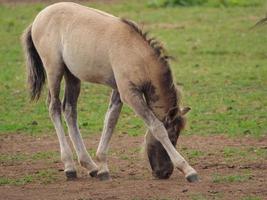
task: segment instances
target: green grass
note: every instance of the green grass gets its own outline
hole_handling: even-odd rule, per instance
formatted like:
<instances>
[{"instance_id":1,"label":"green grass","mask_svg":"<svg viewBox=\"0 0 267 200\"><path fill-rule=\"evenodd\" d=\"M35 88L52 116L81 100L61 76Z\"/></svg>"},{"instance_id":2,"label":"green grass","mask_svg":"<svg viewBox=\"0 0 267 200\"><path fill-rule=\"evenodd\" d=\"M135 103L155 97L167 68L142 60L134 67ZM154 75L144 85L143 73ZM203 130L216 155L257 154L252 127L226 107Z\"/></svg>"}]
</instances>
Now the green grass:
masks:
<instances>
[{"instance_id":1,"label":"green grass","mask_svg":"<svg viewBox=\"0 0 267 200\"><path fill-rule=\"evenodd\" d=\"M239 174L227 175L223 175L215 174L212 178L212 182L215 183L230 183L243 182L248 181L251 177L251 175L249 174Z\"/></svg>"},{"instance_id":2,"label":"green grass","mask_svg":"<svg viewBox=\"0 0 267 200\"><path fill-rule=\"evenodd\" d=\"M191 196L191 200L207 200L207 198L202 194L191 194L193 195L189 195Z\"/></svg>"},{"instance_id":3,"label":"green grass","mask_svg":"<svg viewBox=\"0 0 267 200\"><path fill-rule=\"evenodd\" d=\"M0 154L0 163L3 164L9 164L18 162L26 160L27 158L25 154L17 154L13 155L5 154Z\"/></svg>"},{"instance_id":4,"label":"green grass","mask_svg":"<svg viewBox=\"0 0 267 200\"><path fill-rule=\"evenodd\" d=\"M33 162L41 160L51 162L53 162L61 159L60 158L59 152L51 151L43 151L41 152L37 152L31 155L22 153L10 154L0 154L0 164L7 165L12 165L17 164L23 162Z\"/></svg>"},{"instance_id":5,"label":"green grass","mask_svg":"<svg viewBox=\"0 0 267 200\"><path fill-rule=\"evenodd\" d=\"M255 0L251 1L245 0L150 0L147 5L151 7L165 7L184 6L197 6L201 5L202 6L221 7L241 7L258 6L262 5L263 0Z\"/></svg>"},{"instance_id":6,"label":"green grass","mask_svg":"<svg viewBox=\"0 0 267 200\"><path fill-rule=\"evenodd\" d=\"M185 154L190 160L196 158L198 158L205 155L205 153L203 151L191 149L188 149L185 153Z\"/></svg>"},{"instance_id":7,"label":"green grass","mask_svg":"<svg viewBox=\"0 0 267 200\"><path fill-rule=\"evenodd\" d=\"M224 147L223 151L219 153L221 154L217 156L223 156L224 160L224 162L230 165L234 165L238 164L243 163L243 165L246 165L246 163L260 162L264 162L267 158L267 149L263 148L251 147L246 148L234 147Z\"/></svg>"},{"instance_id":8,"label":"green grass","mask_svg":"<svg viewBox=\"0 0 267 200\"><path fill-rule=\"evenodd\" d=\"M185 156L186 160L190 160L190 163L193 164L197 163L200 158L203 157L205 157L209 154L206 152L195 149L190 149L183 147L181 151L181 153Z\"/></svg>"},{"instance_id":9,"label":"green grass","mask_svg":"<svg viewBox=\"0 0 267 200\"><path fill-rule=\"evenodd\" d=\"M249 197L245 197L240 200L261 200L261 198L260 197L252 196L247 196Z\"/></svg>"},{"instance_id":10,"label":"green grass","mask_svg":"<svg viewBox=\"0 0 267 200\"><path fill-rule=\"evenodd\" d=\"M56 174L57 176L57 171L55 170L41 170L37 172L36 173L24 175L23 177L17 178L10 178L3 176L0 177L0 186L3 185L15 185L19 186L20 185L24 185L30 183L36 183L47 184L51 183L57 179Z\"/></svg>"},{"instance_id":11,"label":"green grass","mask_svg":"<svg viewBox=\"0 0 267 200\"><path fill-rule=\"evenodd\" d=\"M171 64L177 83L182 84L184 94L183 103L193 108L188 117L188 126L186 134L198 134L202 135L219 134L225 134L231 136L239 136L248 135L258 137L266 135L267 125L267 84L266 80L267 74L267 39L266 35L267 27L263 27L253 30L249 29L266 13L266 6L262 0L259 5L244 7L218 7L214 6L161 8L148 7L143 1L126 1L122 3L106 4L96 3L86 4L109 12L115 15L132 19L141 24L164 43L170 54L178 58L178 61ZM20 35L27 25L32 22L37 13L47 5L39 3L34 4L0 5L0 117L0 134L19 133L35 135L54 134L54 129L49 117L45 102L45 91L40 101L36 104L29 103L26 88L25 69L20 41ZM110 89L103 86L88 84L83 84L79 104L79 124L84 135L101 132L104 117L108 104ZM133 136L144 134L145 128L143 123L129 108L125 106L121 115L117 130Z\"/></svg>"}]
</instances>

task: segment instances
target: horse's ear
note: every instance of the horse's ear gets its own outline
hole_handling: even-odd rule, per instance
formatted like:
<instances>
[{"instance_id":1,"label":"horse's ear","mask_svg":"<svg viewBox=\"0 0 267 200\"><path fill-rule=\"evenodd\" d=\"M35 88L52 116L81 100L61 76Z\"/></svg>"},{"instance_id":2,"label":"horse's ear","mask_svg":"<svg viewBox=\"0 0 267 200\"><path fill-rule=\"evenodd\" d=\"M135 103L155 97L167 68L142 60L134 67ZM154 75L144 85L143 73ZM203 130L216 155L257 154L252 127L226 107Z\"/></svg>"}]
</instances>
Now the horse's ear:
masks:
<instances>
[{"instance_id":1,"label":"horse's ear","mask_svg":"<svg viewBox=\"0 0 267 200\"><path fill-rule=\"evenodd\" d=\"M185 107L181 109L181 115L184 115L192 109L189 107Z\"/></svg>"}]
</instances>

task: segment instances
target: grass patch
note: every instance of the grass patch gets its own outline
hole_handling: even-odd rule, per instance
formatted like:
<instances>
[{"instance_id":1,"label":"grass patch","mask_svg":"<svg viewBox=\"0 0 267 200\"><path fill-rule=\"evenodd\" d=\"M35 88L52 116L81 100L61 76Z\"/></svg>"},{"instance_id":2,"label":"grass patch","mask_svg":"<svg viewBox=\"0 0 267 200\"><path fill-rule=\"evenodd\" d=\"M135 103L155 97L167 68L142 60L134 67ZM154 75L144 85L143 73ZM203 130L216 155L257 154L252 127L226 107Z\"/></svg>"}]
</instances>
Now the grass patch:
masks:
<instances>
[{"instance_id":1,"label":"grass patch","mask_svg":"<svg viewBox=\"0 0 267 200\"><path fill-rule=\"evenodd\" d=\"M131 158L126 154L122 154L124 155L120 155L120 159L125 160L129 160Z\"/></svg>"},{"instance_id":2,"label":"grass patch","mask_svg":"<svg viewBox=\"0 0 267 200\"><path fill-rule=\"evenodd\" d=\"M39 160L53 162L61 159L60 158L59 152L51 151L43 151L41 152L37 152L31 155L27 154L20 153L14 154L0 154L0 163L6 165L11 165L18 164L22 162L34 162Z\"/></svg>"},{"instance_id":3,"label":"grass patch","mask_svg":"<svg viewBox=\"0 0 267 200\"><path fill-rule=\"evenodd\" d=\"M263 161L267 159L267 149L258 147L241 148L239 147L225 147L223 150L223 157L224 157L226 162L230 162L232 163L236 162L240 160L248 162L249 161L258 161L262 160Z\"/></svg>"},{"instance_id":4,"label":"grass patch","mask_svg":"<svg viewBox=\"0 0 267 200\"><path fill-rule=\"evenodd\" d=\"M196 149L189 149L185 147L184 148L183 146L182 151L183 154L188 161L189 159L192 165L194 163L197 162L198 158L202 157L207 155L207 153Z\"/></svg>"},{"instance_id":5,"label":"grass patch","mask_svg":"<svg viewBox=\"0 0 267 200\"><path fill-rule=\"evenodd\" d=\"M187 157L190 159L198 158L205 155L206 154L202 151L198 150L194 150L190 149L189 151L189 148L186 152Z\"/></svg>"},{"instance_id":6,"label":"grass patch","mask_svg":"<svg viewBox=\"0 0 267 200\"><path fill-rule=\"evenodd\" d=\"M5 154L0 154L0 163L3 164L10 164L19 162L23 161L27 159L27 156L24 154L17 154L13 155Z\"/></svg>"},{"instance_id":7,"label":"grass patch","mask_svg":"<svg viewBox=\"0 0 267 200\"><path fill-rule=\"evenodd\" d=\"M228 183L243 182L248 181L251 177L251 175L249 174L245 174L239 175L241 174L229 175L225 175L227 176L215 174L212 178L212 182L215 183Z\"/></svg>"},{"instance_id":8,"label":"grass patch","mask_svg":"<svg viewBox=\"0 0 267 200\"><path fill-rule=\"evenodd\" d=\"M202 194L191 194L190 197L191 200L207 200L207 198Z\"/></svg>"},{"instance_id":9,"label":"grass patch","mask_svg":"<svg viewBox=\"0 0 267 200\"><path fill-rule=\"evenodd\" d=\"M240 200L263 200L259 197L255 196L247 196L249 197L244 197Z\"/></svg>"},{"instance_id":10,"label":"grass patch","mask_svg":"<svg viewBox=\"0 0 267 200\"><path fill-rule=\"evenodd\" d=\"M147 5L150 7L171 7L180 6L184 7L193 6L202 6L221 7L251 7L264 5L264 3L267 3L263 0L255 0L251 1L243 0L150 0Z\"/></svg>"},{"instance_id":11,"label":"grass patch","mask_svg":"<svg viewBox=\"0 0 267 200\"><path fill-rule=\"evenodd\" d=\"M15 186L24 185L30 183L36 183L47 184L51 183L57 179L56 175L57 175L56 171L54 170L41 170L33 174L29 174L24 176L20 178L16 178L0 177L0 185L17 185Z\"/></svg>"},{"instance_id":12,"label":"grass patch","mask_svg":"<svg viewBox=\"0 0 267 200\"><path fill-rule=\"evenodd\" d=\"M4 177L0 177L0 185L17 185L15 186L24 185L28 183L31 183L33 181L33 177L30 175L26 175L28 176L25 176L21 178L17 179L13 179Z\"/></svg>"},{"instance_id":13,"label":"grass patch","mask_svg":"<svg viewBox=\"0 0 267 200\"><path fill-rule=\"evenodd\" d=\"M31 160L56 160L60 159L60 157L59 152L51 151L41 151L43 152L38 152L34 154L31 156L30 157Z\"/></svg>"}]
</instances>

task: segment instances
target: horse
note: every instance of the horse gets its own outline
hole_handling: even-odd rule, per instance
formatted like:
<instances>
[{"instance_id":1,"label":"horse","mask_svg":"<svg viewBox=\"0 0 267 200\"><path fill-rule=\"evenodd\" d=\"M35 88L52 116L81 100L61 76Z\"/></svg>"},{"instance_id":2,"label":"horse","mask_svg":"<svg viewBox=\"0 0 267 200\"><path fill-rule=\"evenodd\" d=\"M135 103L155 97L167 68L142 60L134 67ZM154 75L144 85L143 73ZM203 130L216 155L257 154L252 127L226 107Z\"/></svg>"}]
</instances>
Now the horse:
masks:
<instances>
[{"instance_id":1,"label":"horse","mask_svg":"<svg viewBox=\"0 0 267 200\"><path fill-rule=\"evenodd\" d=\"M65 136L61 119L63 112L69 135L77 155L79 164L87 170L90 176L105 180L111 179L107 163L107 154L110 140L123 104L127 104L144 122L148 129L145 136L146 150L153 176L163 180L169 178L175 168L181 171L189 182L194 182L199 179L196 170L192 167L188 163L175 148L180 131L185 127L185 115L191 108L181 108L179 92L176 87L169 64L169 58L160 42L153 38L149 38L147 34L142 31L135 22L126 19L120 18L99 10L68 2L61 2L49 6L42 10L24 32L22 38L26 60L29 91L31 100L39 100L44 83L47 78L48 92L47 103L50 117L54 125L59 142L62 161L64 165L64 171L68 180L78 178L71 150ZM80 133L77 121L77 101L80 93L80 89L82 81L105 85L112 89L109 106L105 117L103 130L96 154L97 165L87 151ZM60 88L63 77L65 81L63 104L60 99Z\"/></svg>"}]
</instances>

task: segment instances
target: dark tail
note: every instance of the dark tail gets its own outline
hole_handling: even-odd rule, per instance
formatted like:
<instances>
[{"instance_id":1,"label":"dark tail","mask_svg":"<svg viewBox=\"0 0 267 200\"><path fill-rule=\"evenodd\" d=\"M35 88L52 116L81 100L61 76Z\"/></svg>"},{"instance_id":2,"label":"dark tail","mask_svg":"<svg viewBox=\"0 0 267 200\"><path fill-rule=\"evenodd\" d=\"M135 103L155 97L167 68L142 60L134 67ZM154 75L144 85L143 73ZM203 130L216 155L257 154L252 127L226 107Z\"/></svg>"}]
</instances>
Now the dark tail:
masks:
<instances>
[{"instance_id":1,"label":"dark tail","mask_svg":"<svg viewBox=\"0 0 267 200\"><path fill-rule=\"evenodd\" d=\"M40 57L33 43L31 32L32 26L31 24L25 31L22 37L22 41L23 43L26 61L28 78L28 83L30 95L31 100L38 100L41 94L42 89L45 82L45 78L46 78L44 67Z\"/></svg>"}]
</instances>

